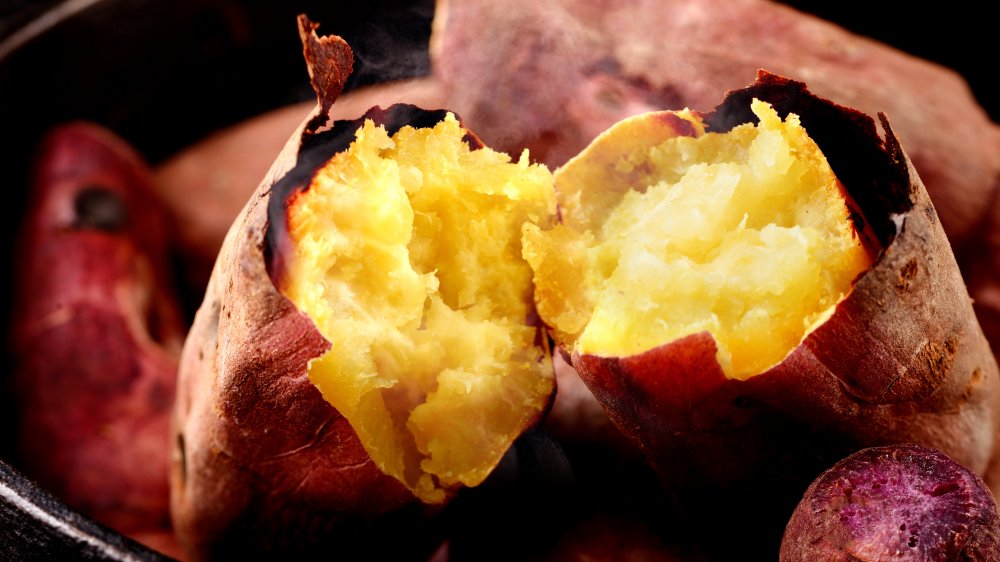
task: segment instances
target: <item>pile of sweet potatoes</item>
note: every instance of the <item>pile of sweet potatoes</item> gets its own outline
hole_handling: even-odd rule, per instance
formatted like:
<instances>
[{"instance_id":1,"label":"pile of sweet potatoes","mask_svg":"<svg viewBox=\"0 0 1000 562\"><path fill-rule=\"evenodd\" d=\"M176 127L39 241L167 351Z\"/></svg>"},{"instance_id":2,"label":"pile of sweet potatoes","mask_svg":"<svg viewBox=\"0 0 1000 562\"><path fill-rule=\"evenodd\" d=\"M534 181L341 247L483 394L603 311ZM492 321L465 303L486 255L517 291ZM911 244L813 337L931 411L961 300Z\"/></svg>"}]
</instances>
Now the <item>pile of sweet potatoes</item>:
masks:
<instances>
[{"instance_id":1,"label":"pile of sweet potatoes","mask_svg":"<svg viewBox=\"0 0 1000 562\"><path fill-rule=\"evenodd\" d=\"M25 226L20 307L14 319L23 468L79 510L169 551L166 494L169 455L173 530L188 557L199 559L254 555L428 560L499 559L774 559L783 531L782 561L819 556L815 544L860 544L867 555L902 543L847 535L803 507L811 497L838 505L858 478L872 499L907 506L906 520L941 526L908 534L905 542L952 535L945 546L910 547L911 560L938 560L944 551L986 560L996 555L1000 524L989 488L1000 491L1000 374L989 344L1000 345L1000 325L992 260L994 197L1000 175L1000 133L954 74L784 7L761 1L672 0L652 10L640 1L596 7L581 1L496 3L452 0L439 4L432 43L433 77L342 95L352 62L350 47L303 18L299 26L317 103L311 113L298 106L259 118L180 154L156 170L155 189L141 160L103 132L75 125L55 134L40 156L34 206ZM845 220L872 260L781 360L746 376L732 377L709 330L619 352L598 353L578 336L591 318L574 308L598 290L590 279L573 286L550 280L582 265L575 248L597 232L618 202L654 189L641 155L753 124L752 99L769 103L779 119L799 122L830 165L846 201ZM414 241L424 216L446 217L466 201L418 204L417 184L447 181L434 169L405 167L403 129L427 136L449 121L443 108L457 113L468 162L496 156L535 174L542 204L504 228L504 251L453 275L457 255L438 254L439 266L414 266L430 296L423 315L391 326L372 352L374 391L357 391L342 377L320 384L314 364L334 373L358 372L357 362L325 354L338 348L314 313L294 304L289 277L301 255L296 202L336 179L391 173L412 203ZM382 275L384 226L362 226L379 208L362 202L354 213L326 219L332 232L368 232L374 257L332 250L325 283L337 315L359 319L387 309L356 310L357 280ZM532 368L504 368L481 378L457 357L467 348L487 353L500 324L478 313L480 302L504 291L516 293L517 329L534 333L525 344L512 335L503 355ZM478 440L483 431L490 464L475 477L430 466L458 457L445 446L445 434ZM355 163L351 146L366 119L388 131L378 170ZM177 364L181 336L175 284L206 293ZM419 411L458 384L476 401L435 423ZM444 305L475 318L434 345L423 339L438 321L426 311ZM577 224L587 227L545 255L531 236ZM389 391L413 364L438 380L406 391ZM475 198L520 193L506 180L478 179ZM860 449L911 442L934 449L870 449L808 486L822 471ZM502 236L469 218L467 228L431 241ZM943 502L918 500L914 491L971 507L953 520L937 515ZM395 272L371 302L409 299ZM896 486L916 462L932 484ZM393 469L388 447L399 447L420 464ZM711 541L720 511L727 514L730 541ZM170 245L180 254L184 274L168 271ZM375 403L393 413L364 427ZM523 281L489 284L494 268ZM448 283L485 275L484 289ZM414 429L418 421L441 432L428 438Z\"/></svg>"}]
</instances>

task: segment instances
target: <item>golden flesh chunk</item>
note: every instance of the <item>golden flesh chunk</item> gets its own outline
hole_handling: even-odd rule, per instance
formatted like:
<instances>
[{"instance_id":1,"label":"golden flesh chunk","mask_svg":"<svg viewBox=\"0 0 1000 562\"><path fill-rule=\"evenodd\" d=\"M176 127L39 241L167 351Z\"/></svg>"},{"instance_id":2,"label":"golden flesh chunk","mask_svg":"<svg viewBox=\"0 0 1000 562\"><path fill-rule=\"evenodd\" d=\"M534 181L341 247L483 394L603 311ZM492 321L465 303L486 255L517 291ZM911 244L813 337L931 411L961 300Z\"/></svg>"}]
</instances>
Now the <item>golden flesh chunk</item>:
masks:
<instances>
[{"instance_id":1,"label":"golden flesh chunk","mask_svg":"<svg viewBox=\"0 0 1000 562\"><path fill-rule=\"evenodd\" d=\"M819 323L823 321L871 263L870 254L854 226L844 191L821 152L793 114L783 121L768 104L755 100L751 106L761 123L740 125L727 133L706 133L698 117L690 112L645 114L623 121L605 133L555 175L557 190L562 197L564 223L547 230L534 225L525 225L524 255L535 271L537 309L561 343L574 352L602 356L632 356L695 333L710 332L718 345L718 362L730 378L745 379L780 362Z\"/></svg>"},{"instance_id":2,"label":"golden flesh chunk","mask_svg":"<svg viewBox=\"0 0 1000 562\"><path fill-rule=\"evenodd\" d=\"M524 223L547 226L556 209L552 176L544 166L530 165L525 153L518 162L485 148L473 151L462 139L466 132L451 114L432 128L404 127L392 136L369 120L359 129L349 149L334 156L289 207L289 231L295 247L284 292L298 307L309 315L333 347L310 364L309 375L326 399L350 421L372 459L382 470L400 480L419 498L429 504L444 501L451 489L479 484L492 470L516 437L540 416L553 391L554 380L547 348L542 346L533 306L532 272L522 257L521 234Z\"/></svg>"}]
</instances>

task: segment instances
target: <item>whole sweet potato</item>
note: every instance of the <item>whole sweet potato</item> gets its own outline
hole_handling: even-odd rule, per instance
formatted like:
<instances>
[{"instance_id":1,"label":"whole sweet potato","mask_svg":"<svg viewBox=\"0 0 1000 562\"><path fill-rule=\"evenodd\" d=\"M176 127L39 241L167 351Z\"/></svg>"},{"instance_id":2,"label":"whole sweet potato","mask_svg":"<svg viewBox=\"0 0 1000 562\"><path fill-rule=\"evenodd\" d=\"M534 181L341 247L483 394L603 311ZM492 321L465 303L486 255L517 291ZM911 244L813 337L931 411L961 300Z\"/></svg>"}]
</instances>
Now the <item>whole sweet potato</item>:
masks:
<instances>
[{"instance_id":1,"label":"whole sweet potato","mask_svg":"<svg viewBox=\"0 0 1000 562\"><path fill-rule=\"evenodd\" d=\"M996 362L981 331L940 222L920 180L884 117L885 141L878 137L874 121L863 114L814 96L802 84L762 72L755 85L728 94L724 102L704 118L704 134L691 113L660 112L634 118L610 130L555 175L567 225L587 215L579 238L565 238L557 250L529 258L536 272L536 297L543 320L551 325L556 339L616 425L636 442L661 473L694 496L711 513L717 499L745 518L744 504L757 506L753 522L763 524L787 511L790 496L823 467L862 447L912 441L939 448L997 487L997 426L1000 409L1000 385ZM663 303L637 301L635 310L599 310L591 316L583 305L593 290L591 277L566 277L566 271L613 271L624 279L646 279L650 289L675 279L659 281L647 273L656 261L599 253L583 260L573 248L624 224L610 210L639 198L641 193L679 180L652 176L643 154L677 154L676 167L699 161L693 144L659 145L665 139L729 131L758 118L748 111L752 97L772 104L780 115L794 114L825 156L845 192L856 237L874 236L879 250L842 298L832 301L780 355L767 357L759 343L739 344L743 335L726 348L705 328L661 339L648 339L646 327L674 321L671 317L649 316L634 340L628 323L614 315L643 315ZM740 259L720 271L721 283L760 283L764 291L797 292L797 286L779 288ZM622 329L621 352L604 352L577 333L597 320L602 330ZM675 212L682 230L697 227L707 206L690 212L679 206ZM738 304L741 321L769 315L751 301ZM647 229L668 228L662 214L631 219ZM740 237L761 220L750 209L732 236ZM720 251L711 245L706 252L676 266L711 262ZM526 255L544 246L529 242L531 232L526 232ZM721 154L744 154L743 149L722 145ZM755 503L742 503L740 491L750 491ZM663 251L658 240L647 248L653 256ZM682 298L675 309L686 315L689 301ZM708 168L698 163L685 182ZM667 244L702 244L701 239L672 241ZM776 340L787 336L776 331L765 334ZM770 226L761 231L775 239L776 231ZM618 293L642 292L618 287Z\"/></svg>"},{"instance_id":2,"label":"whole sweet potato","mask_svg":"<svg viewBox=\"0 0 1000 562\"><path fill-rule=\"evenodd\" d=\"M124 142L96 125L76 123L55 128L42 143L22 237L16 278L18 297L11 331L17 368L14 380L20 413L19 448L22 470L73 507L126 534L150 540L169 531L168 492L169 420L174 394L178 355L184 333L167 263L167 235L164 211L154 199L149 169Z\"/></svg>"},{"instance_id":3,"label":"whole sweet potato","mask_svg":"<svg viewBox=\"0 0 1000 562\"><path fill-rule=\"evenodd\" d=\"M461 487L482 481L520 431L536 421L550 400L553 379L547 350L539 345L539 327L531 313L530 270L519 256L520 224L507 224L490 241L510 239L514 246L500 245L502 259L477 265L485 272L509 262L518 282L485 280L481 288L460 283L475 276L457 272L448 260L460 262L474 237L433 235L465 207L466 201L431 198L450 172L418 167L439 157L402 154L426 146L403 138L429 139L429 148L478 162L501 159L520 173L548 179L543 220L555 209L550 176L542 170L488 151L449 114L403 105L373 109L356 121L330 121L331 109L351 68L352 52L339 37L316 37L315 26L303 17L300 26L306 60L320 105L297 130L228 233L182 355L175 419L172 513L179 538L194 558L283 553L350 559L426 557L441 538L428 529L427 515L440 509L417 502L444 503ZM486 314L484 291L500 293L521 303L505 320L518 328L498 337L499 324L483 328L477 315ZM486 347L511 355L521 370L509 377L487 364L480 376L464 363L448 363L458 356L493 358ZM472 174L458 182L472 190L469 205L519 191L511 184L481 182ZM410 370L424 387L395 387ZM419 192L430 207L417 208L417 186L426 176L429 189ZM438 340L439 328L462 321L463 330L449 330ZM450 242L455 252L437 256L434 248ZM393 207L413 197L414 210ZM399 162L417 161L417 167L386 159L395 150ZM461 407L454 415L438 415L456 403ZM496 417L505 420L496 432L489 429ZM411 238L414 244L398 246L396 238ZM448 439L472 443L455 449ZM391 321L416 310L417 318ZM516 386L518 380L528 380L523 395ZM400 342L408 337L417 342L412 348ZM379 180L399 172L396 182ZM496 389L505 400L489 399Z\"/></svg>"},{"instance_id":4,"label":"whole sweet potato","mask_svg":"<svg viewBox=\"0 0 1000 562\"><path fill-rule=\"evenodd\" d=\"M1000 558L1000 520L995 499L978 476L937 450L912 443L865 449L853 454L820 475L808 488L786 527L779 558L780 562L880 560L927 562L949 560L990 561Z\"/></svg>"}]
</instances>

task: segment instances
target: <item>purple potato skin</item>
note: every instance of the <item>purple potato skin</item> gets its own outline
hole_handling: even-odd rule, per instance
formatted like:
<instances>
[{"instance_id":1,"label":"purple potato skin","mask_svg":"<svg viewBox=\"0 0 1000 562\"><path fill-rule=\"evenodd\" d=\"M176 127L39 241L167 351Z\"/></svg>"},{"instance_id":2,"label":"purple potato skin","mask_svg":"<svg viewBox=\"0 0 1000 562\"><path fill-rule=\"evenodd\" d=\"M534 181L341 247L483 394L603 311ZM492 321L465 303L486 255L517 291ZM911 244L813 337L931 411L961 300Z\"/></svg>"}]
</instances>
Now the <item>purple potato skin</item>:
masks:
<instances>
[{"instance_id":1,"label":"purple potato skin","mask_svg":"<svg viewBox=\"0 0 1000 562\"><path fill-rule=\"evenodd\" d=\"M918 562L957 561L1000 561L1000 518L995 500L981 478L940 451L916 443L864 449L842 460L818 477L806 491L786 527L780 550L780 562L817 561L906 561Z\"/></svg>"}]
</instances>

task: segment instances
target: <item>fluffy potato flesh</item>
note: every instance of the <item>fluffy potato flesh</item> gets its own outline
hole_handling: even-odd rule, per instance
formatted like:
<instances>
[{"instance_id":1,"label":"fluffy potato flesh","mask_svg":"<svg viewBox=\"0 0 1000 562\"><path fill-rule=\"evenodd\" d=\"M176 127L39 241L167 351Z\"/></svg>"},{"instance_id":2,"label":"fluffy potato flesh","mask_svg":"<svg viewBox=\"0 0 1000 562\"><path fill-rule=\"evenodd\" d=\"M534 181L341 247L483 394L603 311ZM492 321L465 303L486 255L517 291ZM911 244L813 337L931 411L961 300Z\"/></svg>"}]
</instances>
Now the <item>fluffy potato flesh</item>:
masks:
<instances>
[{"instance_id":1,"label":"fluffy potato flesh","mask_svg":"<svg viewBox=\"0 0 1000 562\"><path fill-rule=\"evenodd\" d=\"M332 348L310 364L309 376L325 396L351 423L372 459L382 470L403 482L418 497L428 503L444 501L450 488L481 483L515 439L547 404L554 385L550 359L539 339L532 301L532 272L521 256L521 232L523 223L544 224L556 211L552 177L546 168L529 164L525 153L518 162L488 149L470 150L459 122L450 115L432 128L404 127L392 136L369 120L358 130L351 148L334 156L289 207L289 229L295 250L284 291L289 298L312 318Z\"/></svg>"},{"instance_id":2,"label":"fluffy potato flesh","mask_svg":"<svg viewBox=\"0 0 1000 562\"><path fill-rule=\"evenodd\" d=\"M579 353L603 356L631 356L695 333L710 332L717 343L719 363L729 378L745 379L782 361L850 290L852 283L871 263L870 254L854 226L843 189L816 145L793 114L783 121L768 104L754 100L752 108L761 123L742 125L727 133L706 133L697 115L687 112L639 116L614 126L556 174L556 187L565 198L564 223L546 231L534 225L525 226L524 255L534 269L538 311L562 342ZM671 127L684 134L660 138Z\"/></svg>"}]
</instances>

